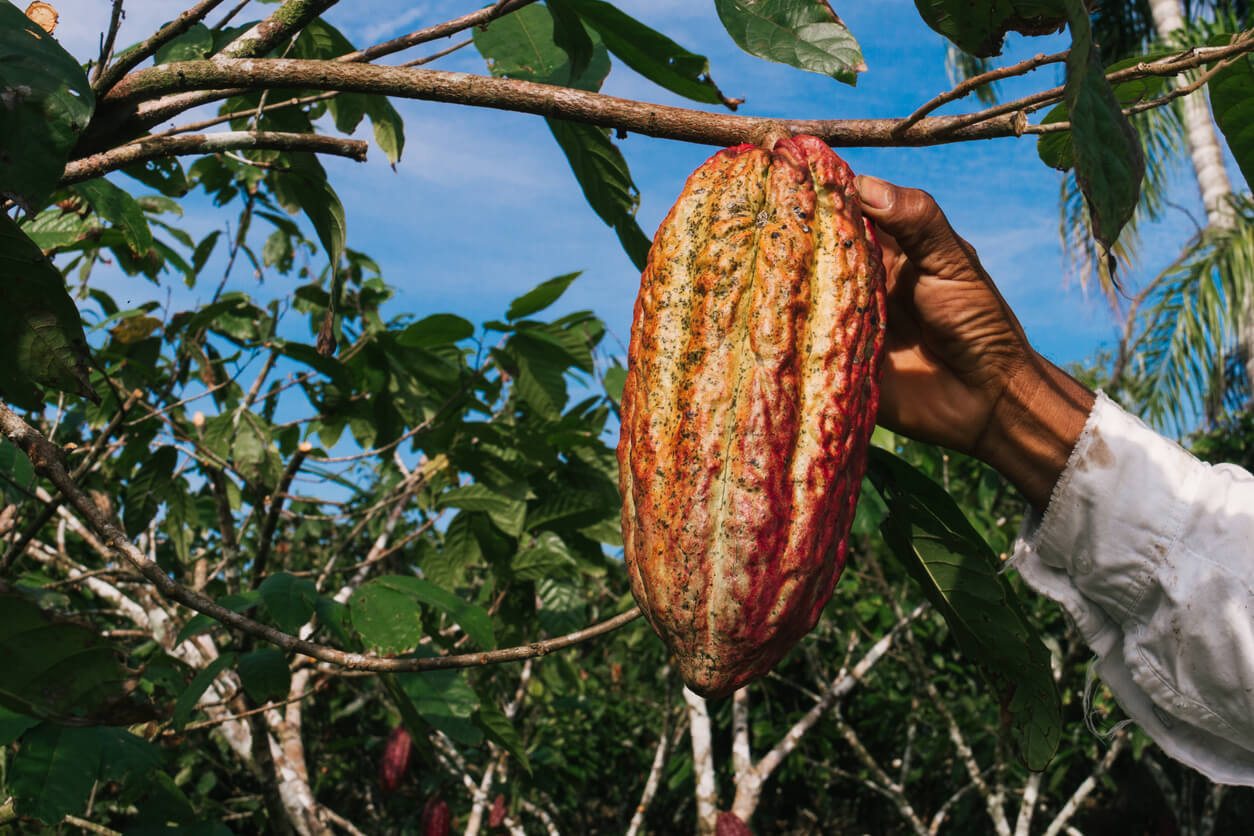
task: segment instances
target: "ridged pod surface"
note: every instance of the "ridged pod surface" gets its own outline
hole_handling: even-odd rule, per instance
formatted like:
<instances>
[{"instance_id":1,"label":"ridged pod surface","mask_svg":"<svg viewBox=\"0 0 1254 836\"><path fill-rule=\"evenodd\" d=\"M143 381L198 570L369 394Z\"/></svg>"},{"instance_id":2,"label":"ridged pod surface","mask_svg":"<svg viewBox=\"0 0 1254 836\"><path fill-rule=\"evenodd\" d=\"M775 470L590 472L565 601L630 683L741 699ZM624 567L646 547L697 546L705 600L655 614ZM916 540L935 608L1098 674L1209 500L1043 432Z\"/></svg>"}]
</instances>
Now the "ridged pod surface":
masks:
<instances>
[{"instance_id":1,"label":"ridged pod surface","mask_svg":"<svg viewBox=\"0 0 1254 836\"><path fill-rule=\"evenodd\" d=\"M636 302L621 410L622 427L618 449L626 562L635 599L675 657L686 685L705 696L723 696L768 671L816 622L841 572L876 413L885 316L884 268L874 233L862 217L851 170L821 140L801 136L777 140L771 149L744 144L720 151L694 172L655 237Z\"/></svg>"}]
</instances>

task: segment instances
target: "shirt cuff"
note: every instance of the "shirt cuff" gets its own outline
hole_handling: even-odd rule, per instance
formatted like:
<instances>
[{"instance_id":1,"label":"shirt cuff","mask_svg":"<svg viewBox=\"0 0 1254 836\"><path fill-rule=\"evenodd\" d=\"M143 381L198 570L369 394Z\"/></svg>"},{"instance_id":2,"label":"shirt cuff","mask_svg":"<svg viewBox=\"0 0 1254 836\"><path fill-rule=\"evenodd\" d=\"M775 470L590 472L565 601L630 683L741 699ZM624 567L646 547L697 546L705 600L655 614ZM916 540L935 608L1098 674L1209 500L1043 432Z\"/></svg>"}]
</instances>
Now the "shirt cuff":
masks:
<instances>
[{"instance_id":1,"label":"shirt cuff","mask_svg":"<svg viewBox=\"0 0 1254 836\"><path fill-rule=\"evenodd\" d=\"M1095 669L1123 708L1168 754L1220 783L1254 786L1254 752L1234 741L1250 739L1211 711L1192 681L1181 687L1148 662L1160 642L1152 622L1163 623L1158 607L1189 606L1189 601L1163 603L1163 590L1170 590L1171 553L1179 540L1188 510L1209 468L1177 445L1158 435L1100 393L1043 516L1028 513L1010 561L1031 588L1061 604L1098 658Z\"/></svg>"}]
</instances>

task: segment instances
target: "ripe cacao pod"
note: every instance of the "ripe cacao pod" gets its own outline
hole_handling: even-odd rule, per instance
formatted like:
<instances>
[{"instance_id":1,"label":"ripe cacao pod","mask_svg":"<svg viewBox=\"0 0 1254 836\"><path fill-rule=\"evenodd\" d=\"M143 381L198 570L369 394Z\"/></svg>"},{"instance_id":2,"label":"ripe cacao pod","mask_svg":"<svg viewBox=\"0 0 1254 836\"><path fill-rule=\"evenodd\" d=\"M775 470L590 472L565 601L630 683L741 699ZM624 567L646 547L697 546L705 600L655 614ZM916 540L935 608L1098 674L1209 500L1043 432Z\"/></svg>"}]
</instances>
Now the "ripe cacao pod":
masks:
<instances>
[{"instance_id":1,"label":"ripe cacao pod","mask_svg":"<svg viewBox=\"0 0 1254 836\"><path fill-rule=\"evenodd\" d=\"M437 793L428 800L424 808L422 819L422 836L449 836L451 828L451 814L448 804Z\"/></svg>"},{"instance_id":2,"label":"ripe cacao pod","mask_svg":"<svg viewBox=\"0 0 1254 836\"><path fill-rule=\"evenodd\" d=\"M488 823L490 829L495 829L501 827L504 822L506 811L506 801L503 794L498 794L495 798L489 814Z\"/></svg>"},{"instance_id":3,"label":"ripe cacao pod","mask_svg":"<svg viewBox=\"0 0 1254 836\"><path fill-rule=\"evenodd\" d=\"M715 836L754 836L748 825L732 812L720 811L716 817Z\"/></svg>"},{"instance_id":4,"label":"ripe cacao pod","mask_svg":"<svg viewBox=\"0 0 1254 836\"><path fill-rule=\"evenodd\" d=\"M412 741L408 731L402 726L397 725L390 733L384 745L382 758L379 768L379 781L381 790L386 793L391 793L399 787L408 769L413 750Z\"/></svg>"},{"instance_id":5,"label":"ripe cacao pod","mask_svg":"<svg viewBox=\"0 0 1254 836\"><path fill-rule=\"evenodd\" d=\"M777 140L770 149L744 144L716 153L692 175L655 237L636 301L621 409L621 434L618 449L625 557L634 597L674 656L687 687L706 696L724 696L766 672L815 624L841 572L878 403L885 316L884 268L875 234L862 215L851 170L820 139L800 136Z\"/></svg>"}]
</instances>

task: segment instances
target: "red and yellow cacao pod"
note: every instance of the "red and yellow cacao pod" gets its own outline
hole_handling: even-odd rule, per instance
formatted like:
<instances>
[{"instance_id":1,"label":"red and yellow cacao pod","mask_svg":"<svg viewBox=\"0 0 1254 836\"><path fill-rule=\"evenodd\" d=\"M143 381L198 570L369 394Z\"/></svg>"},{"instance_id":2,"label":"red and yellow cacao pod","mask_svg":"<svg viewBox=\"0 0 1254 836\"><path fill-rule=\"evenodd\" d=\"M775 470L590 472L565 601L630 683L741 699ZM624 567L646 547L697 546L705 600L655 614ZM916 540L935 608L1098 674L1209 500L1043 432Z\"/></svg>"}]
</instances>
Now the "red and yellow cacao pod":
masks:
<instances>
[{"instance_id":1,"label":"red and yellow cacao pod","mask_svg":"<svg viewBox=\"0 0 1254 836\"><path fill-rule=\"evenodd\" d=\"M404 727L398 725L390 733L384 745L382 757L379 768L379 782L381 790L386 793L394 792L400 785L408 769L413 749L410 733Z\"/></svg>"},{"instance_id":2,"label":"red and yellow cacao pod","mask_svg":"<svg viewBox=\"0 0 1254 836\"><path fill-rule=\"evenodd\" d=\"M451 829L451 813L448 805L438 793L429 799L424 807L422 819L422 836L449 836Z\"/></svg>"},{"instance_id":3,"label":"red and yellow cacao pod","mask_svg":"<svg viewBox=\"0 0 1254 836\"><path fill-rule=\"evenodd\" d=\"M876 411L885 319L885 274L874 232L863 218L851 171L823 142L811 136L778 139L770 149L744 144L716 153L691 176L654 239L636 303L621 408L619 452L625 555L634 597L674 656L686 685L705 696L723 696L768 671L816 622L842 570Z\"/></svg>"}]
</instances>

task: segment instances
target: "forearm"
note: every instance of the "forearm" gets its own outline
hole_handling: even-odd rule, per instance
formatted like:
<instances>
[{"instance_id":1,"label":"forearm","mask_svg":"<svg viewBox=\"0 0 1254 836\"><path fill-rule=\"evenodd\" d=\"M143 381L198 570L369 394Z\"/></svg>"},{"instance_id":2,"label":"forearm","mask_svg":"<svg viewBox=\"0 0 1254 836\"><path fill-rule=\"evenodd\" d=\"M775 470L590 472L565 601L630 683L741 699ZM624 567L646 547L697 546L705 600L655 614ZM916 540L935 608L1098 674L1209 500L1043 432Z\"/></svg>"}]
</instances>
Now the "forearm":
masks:
<instances>
[{"instance_id":1,"label":"forearm","mask_svg":"<svg viewBox=\"0 0 1254 836\"><path fill-rule=\"evenodd\" d=\"M995 468L1017 487L1037 510L1042 512L1046 509L1052 492L1084 427L1095 400L1094 392L1033 351L1024 364L1012 377L994 407L989 422L975 447L975 455Z\"/></svg>"}]
</instances>

